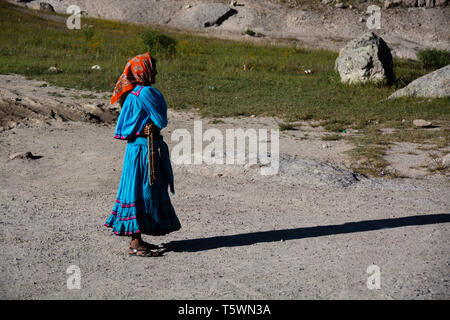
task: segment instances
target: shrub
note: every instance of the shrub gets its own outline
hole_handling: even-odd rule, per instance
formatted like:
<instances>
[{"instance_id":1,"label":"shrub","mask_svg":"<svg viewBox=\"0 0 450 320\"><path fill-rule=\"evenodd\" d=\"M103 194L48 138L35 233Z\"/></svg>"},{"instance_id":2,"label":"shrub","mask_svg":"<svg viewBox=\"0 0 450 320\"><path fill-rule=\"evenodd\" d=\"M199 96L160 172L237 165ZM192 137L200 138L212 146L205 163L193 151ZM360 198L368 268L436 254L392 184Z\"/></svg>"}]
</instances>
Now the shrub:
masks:
<instances>
[{"instance_id":1,"label":"shrub","mask_svg":"<svg viewBox=\"0 0 450 320\"><path fill-rule=\"evenodd\" d=\"M176 49L177 41L173 38L157 32L153 31L147 31L142 33L141 37L144 43L152 54L155 53L173 55L176 53Z\"/></svg>"},{"instance_id":2,"label":"shrub","mask_svg":"<svg viewBox=\"0 0 450 320\"><path fill-rule=\"evenodd\" d=\"M280 123L279 126L279 130L282 131L292 130L296 130L295 126L289 123Z\"/></svg>"},{"instance_id":3,"label":"shrub","mask_svg":"<svg viewBox=\"0 0 450 320\"><path fill-rule=\"evenodd\" d=\"M250 36L255 36L256 34L253 30L249 29L247 29L245 33Z\"/></svg>"},{"instance_id":4,"label":"shrub","mask_svg":"<svg viewBox=\"0 0 450 320\"><path fill-rule=\"evenodd\" d=\"M423 50L419 50L417 54L418 59L422 62L424 68L429 69L438 69L450 64L450 51L431 49L425 49Z\"/></svg>"},{"instance_id":5,"label":"shrub","mask_svg":"<svg viewBox=\"0 0 450 320\"><path fill-rule=\"evenodd\" d=\"M94 27L95 26L91 25L84 24L81 29L83 34L83 36L86 42L88 42L94 35Z\"/></svg>"}]
</instances>

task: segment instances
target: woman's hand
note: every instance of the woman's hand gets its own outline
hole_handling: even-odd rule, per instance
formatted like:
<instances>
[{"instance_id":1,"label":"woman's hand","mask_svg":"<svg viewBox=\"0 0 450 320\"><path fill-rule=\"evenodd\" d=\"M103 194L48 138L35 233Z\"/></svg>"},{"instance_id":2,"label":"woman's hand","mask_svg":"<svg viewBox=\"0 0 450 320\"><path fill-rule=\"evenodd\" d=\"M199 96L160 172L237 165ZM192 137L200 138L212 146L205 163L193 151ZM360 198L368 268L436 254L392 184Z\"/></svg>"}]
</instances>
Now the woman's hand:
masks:
<instances>
[{"instance_id":1,"label":"woman's hand","mask_svg":"<svg viewBox=\"0 0 450 320\"><path fill-rule=\"evenodd\" d=\"M150 130L151 126L150 124L146 124L146 126L144 128L143 133L145 136L149 136L150 134Z\"/></svg>"}]
</instances>

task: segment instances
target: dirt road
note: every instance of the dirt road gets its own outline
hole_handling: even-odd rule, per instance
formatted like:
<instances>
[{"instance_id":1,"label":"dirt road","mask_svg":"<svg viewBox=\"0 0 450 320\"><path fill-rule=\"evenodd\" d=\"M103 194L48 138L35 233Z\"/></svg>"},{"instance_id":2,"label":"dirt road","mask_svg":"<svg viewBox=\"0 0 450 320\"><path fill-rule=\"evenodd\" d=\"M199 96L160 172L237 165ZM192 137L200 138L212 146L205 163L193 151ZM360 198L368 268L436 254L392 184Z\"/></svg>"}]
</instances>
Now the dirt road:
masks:
<instances>
[{"instance_id":1,"label":"dirt road","mask_svg":"<svg viewBox=\"0 0 450 320\"><path fill-rule=\"evenodd\" d=\"M355 174L345 167L346 160L341 152L352 147L342 140L327 142L330 147L324 148L320 129L303 125L299 131L280 133L280 170L277 176L261 176L258 166L238 165L174 165L175 191L172 201L182 224L182 230L164 237L144 237L148 241L166 247L163 257L147 259L127 256L127 238L116 237L103 225L113 206L121 173L125 142L113 139L114 124L66 121L45 117L34 121L24 121L0 133L0 262L0 297L11 299L133 299L449 299L450 227L450 196L448 178L441 175L427 175L420 179L400 179L368 178ZM169 127L162 132L172 151L175 143L171 138L174 130L183 128L193 133L194 120L202 121L203 128L237 128L278 129L276 119L254 117L225 119L223 123L213 124L210 119L198 119L196 115L169 111ZM81 274L81 289L67 289L68 271L70 265L78 266ZM375 274L366 272L371 265L379 266L381 289L368 289L367 280ZM36 159L9 159L13 153L31 151ZM305 133L309 133L309 139L300 139Z\"/></svg>"}]
</instances>

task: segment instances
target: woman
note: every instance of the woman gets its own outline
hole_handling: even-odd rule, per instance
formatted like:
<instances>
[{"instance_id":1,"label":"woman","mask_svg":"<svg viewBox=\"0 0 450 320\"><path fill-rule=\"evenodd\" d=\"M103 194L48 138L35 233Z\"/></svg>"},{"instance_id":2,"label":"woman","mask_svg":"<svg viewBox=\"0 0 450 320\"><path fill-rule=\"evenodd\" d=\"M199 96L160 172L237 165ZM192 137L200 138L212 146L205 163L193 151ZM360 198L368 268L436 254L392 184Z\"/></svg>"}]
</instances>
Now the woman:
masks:
<instances>
[{"instance_id":1,"label":"woman","mask_svg":"<svg viewBox=\"0 0 450 320\"><path fill-rule=\"evenodd\" d=\"M168 186L174 194L173 177L168 148L159 131L167 125L167 107L163 95L151 85L155 83L157 73L155 60L147 53L135 57L127 63L123 72L116 84L111 100L111 105L118 101L122 107L115 130L115 138L127 141L122 174L115 204L112 212L104 226L111 227L116 235L125 235L131 238L128 254L142 257L157 256L157 252L151 250L159 247L142 241L141 234L156 235L164 235L173 231L179 230L181 226L170 200Z\"/></svg>"}]
</instances>

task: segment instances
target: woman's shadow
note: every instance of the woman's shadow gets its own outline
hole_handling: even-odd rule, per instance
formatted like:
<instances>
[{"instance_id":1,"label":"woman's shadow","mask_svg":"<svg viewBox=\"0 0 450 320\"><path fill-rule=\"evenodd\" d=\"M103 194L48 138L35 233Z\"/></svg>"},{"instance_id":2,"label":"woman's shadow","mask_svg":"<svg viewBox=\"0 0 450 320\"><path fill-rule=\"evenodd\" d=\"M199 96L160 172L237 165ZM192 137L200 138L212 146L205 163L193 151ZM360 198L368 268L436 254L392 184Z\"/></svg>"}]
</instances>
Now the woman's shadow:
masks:
<instances>
[{"instance_id":1,"label":"woman's shadow","mask_svg":"<svg viewBox=\"0 0 450 320\"><path fill-rule=\"evenodd\" d=\"M444 213L442 214L430 214L405 217L374 220L367 220L336 225L332 225L276 230L230 235L202 238L177 241L172 241L162 245L162 249L161 254L169 251L180 252L195 252L220 248L225 247L245 246L257 243L270 242L274 242L282 240L292 240L315 237L341 234L362 232L411 226L427 225L431 224L446 223L450 222L450 213Z\"/></svg>"}]
</instances>

